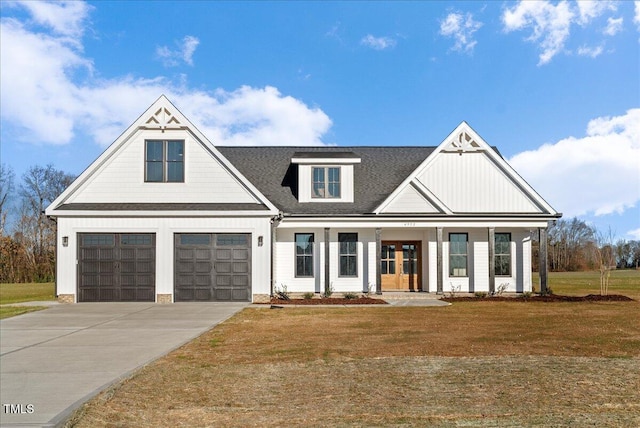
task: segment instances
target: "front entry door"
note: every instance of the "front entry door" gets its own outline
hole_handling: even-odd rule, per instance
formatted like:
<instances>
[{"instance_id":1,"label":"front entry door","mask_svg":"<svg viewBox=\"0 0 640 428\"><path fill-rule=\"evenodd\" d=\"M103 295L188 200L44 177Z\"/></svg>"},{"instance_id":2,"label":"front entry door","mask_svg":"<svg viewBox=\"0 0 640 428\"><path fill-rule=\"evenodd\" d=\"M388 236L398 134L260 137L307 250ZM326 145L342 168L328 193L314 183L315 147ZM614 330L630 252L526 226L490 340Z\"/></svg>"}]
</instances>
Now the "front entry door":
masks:
<instances>
[{"instance_id":1,"label":"front entry door","mask_svg":"<svg viewBox=\"0 0 640 428\"><path fill-rule=\"evenodd\" d=\"M420 291L421 278L420 243L416 241L383 241L381 247L381 265L382 287L383 291Z\"/></svg>"}]
</instances>

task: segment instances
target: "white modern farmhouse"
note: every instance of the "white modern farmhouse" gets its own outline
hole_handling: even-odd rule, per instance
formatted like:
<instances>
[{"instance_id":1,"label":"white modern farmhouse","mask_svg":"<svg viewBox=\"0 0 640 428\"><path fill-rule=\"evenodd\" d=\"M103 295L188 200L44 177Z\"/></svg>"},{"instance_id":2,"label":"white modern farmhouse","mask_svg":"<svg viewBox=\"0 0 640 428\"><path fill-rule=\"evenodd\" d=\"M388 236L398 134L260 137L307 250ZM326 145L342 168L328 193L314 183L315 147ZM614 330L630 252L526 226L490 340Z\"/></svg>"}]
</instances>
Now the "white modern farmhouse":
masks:
<instances>
[{"instance_id":1,"label":"white modern farmhouse","mask_svg":"<svg viewBox=\"0 0 640 428\"><path fill-rule=\"evenodd\" d=\"M174 302L187 301L266 301L276 288L286 286L289 292L343 292L384 291L447 292L453 287L463 292L493 291L499 287L516 293L532 290L530 232L538 230L544 236L549 222L561 217L511 166L464 121L436 147L216 147L163 95L141 116L47 208L46 214L57 221L57 296L62 302L128 301ZM546 245L541 245L541 286L546 287Z\"/></svg>"}]
</instances>

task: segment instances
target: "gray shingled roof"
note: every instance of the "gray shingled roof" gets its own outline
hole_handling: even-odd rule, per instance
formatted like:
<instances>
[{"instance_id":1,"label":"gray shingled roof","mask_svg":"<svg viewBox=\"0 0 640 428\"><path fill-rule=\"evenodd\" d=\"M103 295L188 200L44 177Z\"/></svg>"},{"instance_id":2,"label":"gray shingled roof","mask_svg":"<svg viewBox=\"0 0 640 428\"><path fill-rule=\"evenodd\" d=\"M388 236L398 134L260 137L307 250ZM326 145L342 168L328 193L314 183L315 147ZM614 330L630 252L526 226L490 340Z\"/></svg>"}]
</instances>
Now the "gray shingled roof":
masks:
<instances>
[{"instance_id":1,"label":"gray shingled roof","mask_svg":"<svg viewBox=\"0 0 640 428\"><path fill-rule=\"evenodd\" d=\"M230 147L218 146L217 149L270 201L286 214L301 215L359 215L372 213L401 183L413 171L434 151L436 147ZM297 199L297 165L291 164L291 158L306 153L344 153L351 152L361 159L361 163L354 165L354 203L299 203Z\"/></svg>"}]
</instances>

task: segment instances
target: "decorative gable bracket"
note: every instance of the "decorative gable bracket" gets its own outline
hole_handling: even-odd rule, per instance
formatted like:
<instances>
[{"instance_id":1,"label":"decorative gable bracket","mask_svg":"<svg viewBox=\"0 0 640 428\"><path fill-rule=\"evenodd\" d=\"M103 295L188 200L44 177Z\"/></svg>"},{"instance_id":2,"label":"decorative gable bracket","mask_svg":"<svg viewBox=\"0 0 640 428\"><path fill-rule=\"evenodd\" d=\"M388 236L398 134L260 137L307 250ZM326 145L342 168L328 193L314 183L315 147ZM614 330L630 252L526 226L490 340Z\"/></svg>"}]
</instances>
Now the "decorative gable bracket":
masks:
<instances>
[{"instance_id":1,"label":"decorative gable bracket","mask_svg":"<svg viewBox=\"0 0 640 428\"><path fill-rule=\"evenodd\" d=\"M163 132L166 130L177 129L181 129L182 125L176 115L172 114L169 109L165 107L161 107L151 116L145 121L145 126L149 129L159 129Z\"/></svg>"},{"instance_id":2,"label":"decorative gable bracket","mask_svg":"<svg viewBox=\"0 0 640 428\"><path fill-rule=\"evenodd\" d=\"M485 150L466 130L462 130L456 134L452 140L446 145L441 149L446 152L457 152L461 154L464 152L473 152Z\"/></svg>"}]
</instances>

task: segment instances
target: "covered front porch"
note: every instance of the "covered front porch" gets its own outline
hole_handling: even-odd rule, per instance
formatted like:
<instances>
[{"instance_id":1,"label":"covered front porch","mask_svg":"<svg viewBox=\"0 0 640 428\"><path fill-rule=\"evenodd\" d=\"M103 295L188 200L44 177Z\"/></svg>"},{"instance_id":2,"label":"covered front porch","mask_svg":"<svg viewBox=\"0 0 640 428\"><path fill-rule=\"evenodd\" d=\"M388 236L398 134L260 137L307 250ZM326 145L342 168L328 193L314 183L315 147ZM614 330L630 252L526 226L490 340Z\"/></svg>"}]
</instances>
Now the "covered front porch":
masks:
<instances>
[{"instance_id":1,"label":"covered front porch","mask_svg":"<svg viewBox=\"0 0 640 428\"><path fill-rule=\"evenodd\" d=\"M285 286L292 292L369 292L378 294L389 293L443 293L452 291L464 293L505 291L522 293L532 291L531 252L531 236L533 231L545 234L547 222L486 221L483 225L476 222L430 222L422 220L368 224L352 221L334 221L319 228L318 223L284 222L275 229L274 250L274 287ZM546 272L540 272L540 290L546 290ZM546 252L543 245L540 252L541 266L546 268ZM299 267L302 262L311 264L304 275L300 275ZM300 243L300 236L305 236L306 242Z\"/></svg>"}]
</instances>

